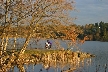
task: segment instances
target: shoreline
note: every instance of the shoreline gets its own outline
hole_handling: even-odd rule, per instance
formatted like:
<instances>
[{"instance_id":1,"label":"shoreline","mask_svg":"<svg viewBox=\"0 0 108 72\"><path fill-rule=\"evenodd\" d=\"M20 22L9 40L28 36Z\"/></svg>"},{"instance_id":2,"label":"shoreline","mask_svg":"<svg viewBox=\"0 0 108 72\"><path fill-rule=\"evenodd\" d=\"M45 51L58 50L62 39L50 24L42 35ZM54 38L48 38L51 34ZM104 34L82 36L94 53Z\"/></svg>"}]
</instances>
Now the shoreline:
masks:
<instances>
[{"instance_id":1,"label":"shoreline","mask_svg":"<svg viewBox=\"0 0 108 72\"><path fill-rule=\"evenodd\" d=\"M6 71L11 69L12 67L17 66L19 68L20 72L24 72L24 65L34 64L36 65L41 63L43 66L48 65L46 66L50 66L50 63L52 67L56 67L54 66L60 63L62 66L62 63L66 63L65 64L69 63L77 65L79 65L80 62L87 58L95 57L95 55L89 53L77 51L73 52L74 51L62 50L55 50L47 49L43 50L37 49L32 49L30 50L26 50L24 54L22 54L19 58L18 56L19 52L18 51L16 52L5 52L8 54L4 54L6 55L2 58L3 62L2 65L0 65L2 71Z\"/></svg>"}]
</instances>

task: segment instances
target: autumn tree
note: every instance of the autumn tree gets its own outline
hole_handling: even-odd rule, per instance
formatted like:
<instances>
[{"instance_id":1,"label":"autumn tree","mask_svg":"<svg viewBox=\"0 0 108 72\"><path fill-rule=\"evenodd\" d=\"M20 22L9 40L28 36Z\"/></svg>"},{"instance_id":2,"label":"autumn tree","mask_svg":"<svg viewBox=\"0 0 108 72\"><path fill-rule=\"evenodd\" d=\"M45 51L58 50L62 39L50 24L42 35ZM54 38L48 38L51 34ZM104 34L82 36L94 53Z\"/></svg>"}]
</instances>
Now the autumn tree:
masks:
<instances>
[{"instance_id":1,"label":"autumn tree","mask_svg":"<svg viewBox=\"0 0 108 72\"><path fill-rule=\"evenodd\" d=\"M69 17L68 12L69 10L73 10L74 9L72 5L73 3L73 1L69 0L70 1L66 0L68 1L64 0L58 0L60 1L56 0L50 0L52 1L46 0L39 0L37 1L26 2L25 1L25 6L21 6L21 8L24 7L23 10L24 12L24 9L28 11L29 15L28 18L26 18L28 22L28 24L33 28L31 28L32 30L30 34L29 34L23 47L20 53L24 53L24 52L29 41L32 36L35 32L36 28L37 29L36 25L39 24L44 24L42 25L51 24L59 24L57 25L62 24L66 24L64 25L68 24L72 24L72 22L73 18ZM24 5L24 2L22 2L23 3ZM32 27L33 26L35 27Z\"/></svg>"},{"instance_id":2,"label":"autumn tree","mask_svg":"<svg viewBox=\"0 0 108 72\"><path fill-rule=\"evenodd\" d=\"M30 28L29 27L30 31L31 32L26 35L26 40L24 44L19 53L19 57L18 58L24 53L26 49L30 39L35 32L36 32L37 28L37 24L47 25L48 24L52 24L61 25L59 24L68 25L73 24L73 19L74 18L70 17L69 12L70 10L74 10L73 2L74 4L73 0L0 0L0 25L3 26L2 32L0 38L1 36L0 53L1 51L0 55L2 56L2 52L5 51L6 51L7 46L9 38L10 37L14 37L14 43L13 47L15 48L16 41L16 37L18 37L18 32L17 34L18 29L16 28L16 31L9 32L8 33L7 28L9 31L10 27L18 27L21 25L22 26L28 25ZM11 36L9 36L10 33L14 34ZM2 60L0 59L1 60L1 64L2 64ZM44 26L43 29L44 31Z\"/></svg>"}]
</instances>

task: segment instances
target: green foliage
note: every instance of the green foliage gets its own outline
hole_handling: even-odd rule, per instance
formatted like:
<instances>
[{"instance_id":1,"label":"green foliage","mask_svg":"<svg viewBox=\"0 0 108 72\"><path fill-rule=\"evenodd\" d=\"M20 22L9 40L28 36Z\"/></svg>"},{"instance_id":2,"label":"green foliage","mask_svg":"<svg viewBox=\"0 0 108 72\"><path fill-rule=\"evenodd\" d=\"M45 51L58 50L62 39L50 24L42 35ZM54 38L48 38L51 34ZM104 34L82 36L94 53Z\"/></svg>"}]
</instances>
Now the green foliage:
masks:
<instances>
[{"instance_id":1,"label":"green foliage","mask_svg":"<svg viewBox=\"0 0 108 72\"><path fill-rule=\"evenodd\" d=\"M99 41L108 41L108 23L105 23L101 21L101 22L93 24L86 24L84 28L83 26L84 34L87 35L89 37L88 40L90 40L90 37L92 34L93 38L91 40L92 40L96 41L94 40Z\"/></svg>"}]
</instances>

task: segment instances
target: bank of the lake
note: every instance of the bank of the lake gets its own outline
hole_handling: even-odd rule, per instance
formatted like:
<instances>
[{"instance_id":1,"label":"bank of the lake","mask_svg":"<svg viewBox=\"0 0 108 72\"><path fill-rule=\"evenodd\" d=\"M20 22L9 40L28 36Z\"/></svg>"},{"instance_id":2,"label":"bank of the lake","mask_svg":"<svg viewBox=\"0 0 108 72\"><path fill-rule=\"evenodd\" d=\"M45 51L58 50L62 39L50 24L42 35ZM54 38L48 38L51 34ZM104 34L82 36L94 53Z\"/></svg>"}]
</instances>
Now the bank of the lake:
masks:
<instances>
[{"instance_id":1,"label":"bank of the lake","mask_svg":"<svg viewBox=\"0 0 108 72\"><path fill-rule=\"evenodd\" d=\"M76 63L80 63L80 61L82 61L86 58L94 57L95 56L89 53L76 51L76 52L71 51L67 50L58 50L44 49L45 50L39 49L33 49L31 50L26 50L24 54L22 54L19 58L18 56L18 52L13 53L15 52L12 53L14 54L10 53L12 55L7 55L3 57L4 62L3 63L2 68L3 70L1 71L11 70L9 69L15 66L16 66L18 67L20 72L25 72L24 66L23 65L35 64L39 64L42 63L43 65L51 63L50 64L52 63L50 62L59 63L64 63L64 61L67 65L67 63L71 63L76 65L80 65ZM75 66L74 70L76 68ZM53 67L53 64L52 65Z\"/></svg>"}]
</instances>

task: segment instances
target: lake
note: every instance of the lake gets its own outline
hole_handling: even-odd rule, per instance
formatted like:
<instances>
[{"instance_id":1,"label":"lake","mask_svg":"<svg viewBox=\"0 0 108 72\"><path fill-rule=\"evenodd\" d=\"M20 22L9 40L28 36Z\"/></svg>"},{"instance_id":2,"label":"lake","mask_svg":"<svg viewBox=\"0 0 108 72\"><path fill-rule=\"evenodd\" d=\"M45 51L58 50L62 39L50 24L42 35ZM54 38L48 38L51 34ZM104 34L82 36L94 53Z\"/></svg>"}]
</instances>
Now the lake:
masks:
<instances>
[{"instance_id":1,"label":"lake","mask_svg":"<svg viewBox=\"0 0 108 72\"><path fill-rule=\"evenodd\" d=\"M83 44L78 44L74 46L70 46L71 49L73 50L77 50L79 49L83 52L87 52L95 55L96 57L91 58L87 59L84 61L84 65L82 66L81 64L80 67L77 67L79 68L74 71L75 72L108 72L108 67L107 69L108 65L108 42L92 41L85 41L85 43ZM57 68L50 67L49 69L45 69L41 63L39 64L35 64L37 65L32 64L27 66L25 64L26 71L29 72L61 72L62 69L59 67L55 67ZM31 40L29 45L28 46L29 50L31 48L44 48L44 43L45 45L46 40L41 40L38 42L35 41L37 40ZM63 46L66 50L67 46L67 43L64 41L59 40L55 41L58 43L56 43L52 40L49 40L53 43L52 48L55 49L56 49L55 44L59 43L60 43L62 48ZM19 45L22 46L19 44L22 44L23 46L24 40L25 39L21 40L23 39L18 39ZM18 68L16 67L14 67L14 72L18 72ZM68 65L64 67L64 69L69 67L68 66ZM86 63L88 62L89 64Z\"/></svg>"},{"instance_id":2,"label":"lake","mask_svg":"<svg viewBox=\"0 0 108 72\"><path fill-rule=\"evenodd\" d=\"M85 52L91 53L96 55L96 57L92 58L91 66L90 64L88 67L83 67L85 68L81 71L84 72L108 72L108 67L107 69L108 65L108 42L92 41L86 41L81 47L80 45L81 50Z\"/></svg>"}]
</instances>

